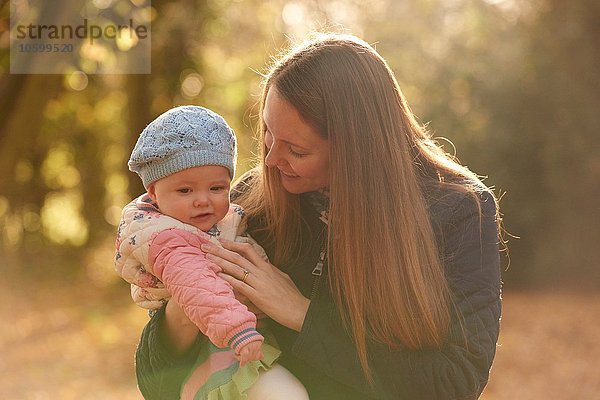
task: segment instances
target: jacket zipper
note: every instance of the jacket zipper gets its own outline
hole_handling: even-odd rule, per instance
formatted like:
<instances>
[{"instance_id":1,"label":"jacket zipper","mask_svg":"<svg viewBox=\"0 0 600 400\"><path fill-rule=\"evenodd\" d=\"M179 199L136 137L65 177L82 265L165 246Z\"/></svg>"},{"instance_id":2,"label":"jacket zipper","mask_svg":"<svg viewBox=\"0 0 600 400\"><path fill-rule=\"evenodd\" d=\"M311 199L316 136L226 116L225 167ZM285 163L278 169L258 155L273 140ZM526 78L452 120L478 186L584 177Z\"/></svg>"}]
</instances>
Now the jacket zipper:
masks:
<instances>
[{"instance_id":1,"label":"jacket zipper","mask_svg":"<svg viewBox=\"0 0 600 400\"><path fill-rule=\"evenodd\" d=\"M312 289L310 298L313 299L317 293L318 287L319 282L323 272L324 262L326 255L326 251L324 247L320 253L319 259L312 272L312 274L314 277Z\"/></svg>"}]
</instances>

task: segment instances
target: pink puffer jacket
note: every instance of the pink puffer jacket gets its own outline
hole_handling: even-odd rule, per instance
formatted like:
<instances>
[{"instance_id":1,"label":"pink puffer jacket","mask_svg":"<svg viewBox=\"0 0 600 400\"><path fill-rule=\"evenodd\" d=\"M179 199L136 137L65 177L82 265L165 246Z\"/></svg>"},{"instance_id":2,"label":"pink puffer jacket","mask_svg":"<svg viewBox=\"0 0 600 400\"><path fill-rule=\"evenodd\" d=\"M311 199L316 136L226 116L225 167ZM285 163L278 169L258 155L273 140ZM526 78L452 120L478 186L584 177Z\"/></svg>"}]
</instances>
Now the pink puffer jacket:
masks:
<instances>
[{"instance_id":1,"label":"pink puffer jacket","mask_svg":"<svg viewBox=\"0 0 600 400\"><path fill-rule=\"evenodd\" d=\"M265 257L264 251L251 238L240 235L245 229L242 208L236 205L231 205L228 215L208 233L160 213L146 193L124 207L117 235L115 264L117 272L132 285L132 296L138 305L151 309L157 309L172 296L196 326L218 347L229 347L238 352L243 345L253 341L262 341L263 337L256 331L256 316L235 298L231 286L217 275L221 268L209 261L200 249L201 244L209 242L219 246L218 238L249 242Z\"/></svg>"}]
</instances>

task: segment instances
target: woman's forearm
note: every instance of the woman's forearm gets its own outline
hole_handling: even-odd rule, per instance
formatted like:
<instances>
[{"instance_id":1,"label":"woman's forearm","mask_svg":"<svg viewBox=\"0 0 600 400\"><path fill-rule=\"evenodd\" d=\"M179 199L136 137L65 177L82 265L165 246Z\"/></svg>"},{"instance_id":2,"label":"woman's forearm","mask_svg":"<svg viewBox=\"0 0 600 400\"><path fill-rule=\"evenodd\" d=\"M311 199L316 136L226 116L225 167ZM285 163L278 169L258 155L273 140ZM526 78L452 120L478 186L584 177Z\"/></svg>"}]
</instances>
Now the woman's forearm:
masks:
<instances>
[{"instance_id":1,"label":"woman's forearm","mask_svg":"<svg viewBox=\"0 0 600 400\"><path fill-rule=\"evenodd\" d=\"M175 348L179 352L183 352L191 347L194 343L197 337L199 330L184 313L183 311L176 302L171 300L168 303L165 310L165 315L163 328L168 337Z\"/></svg>"},{"instance_id":2,"label":"woman's forearm","mask_svg":"<svg viewBox=\"0 0 600 400\"><path fill-rule=\"evenodd\" d=\"M204 341L202 336L187 329L178 316L179 314L175 303L171 301L169 305L169 322L167 322L167 309L166 305L156 311L144 328L136 352L136 374L139 389L146 400L178 400L182 384L193 367ZM195 334L197 339L189 346L189 340ZM180 331L174 332L178 327Z\"/></svg>"}]
</instances>

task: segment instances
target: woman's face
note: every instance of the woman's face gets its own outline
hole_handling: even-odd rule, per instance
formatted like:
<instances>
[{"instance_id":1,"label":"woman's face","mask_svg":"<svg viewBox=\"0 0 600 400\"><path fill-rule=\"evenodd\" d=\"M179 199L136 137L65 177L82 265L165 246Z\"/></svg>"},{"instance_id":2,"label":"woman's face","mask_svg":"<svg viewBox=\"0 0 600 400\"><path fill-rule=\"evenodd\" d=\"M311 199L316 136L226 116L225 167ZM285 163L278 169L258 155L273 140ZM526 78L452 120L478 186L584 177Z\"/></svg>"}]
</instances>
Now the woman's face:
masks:
<instances>
[{"instance_id":1,"label":"woman's face","mask_svg":"<svg viewBox=\"0 0 600 400\"><path fill-rule=\"evenodd\" d=\"M296 194L310 192L329 186L329 141L321 137L315 129L304 121L296 109L287 101L279 95L275 87L271 87L268 91L263 112L263 120L266 126L264 134L264 143L268 150L264 163L270 168L277 168L283 186L288 192Z\"/></svg>"}]
</instances>

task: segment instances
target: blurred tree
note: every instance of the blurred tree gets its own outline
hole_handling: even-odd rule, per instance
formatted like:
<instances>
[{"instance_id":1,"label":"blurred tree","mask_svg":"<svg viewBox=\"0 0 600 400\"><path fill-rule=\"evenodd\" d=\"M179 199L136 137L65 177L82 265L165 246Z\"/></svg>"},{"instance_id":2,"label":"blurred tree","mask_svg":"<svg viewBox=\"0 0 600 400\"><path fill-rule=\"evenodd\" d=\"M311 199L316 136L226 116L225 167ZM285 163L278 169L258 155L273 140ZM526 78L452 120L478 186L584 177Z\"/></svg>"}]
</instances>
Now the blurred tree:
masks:
<instances>
[{"instance_id":1,"label":"blurred tree","mask_svg":"<svg viewBox=\"0 0 600 400\"><path fill-rule=\"evenodd\" d=\"M13 259L55 255L73 261L64 268L83 265L81 258L102 248L110 248L121 206L143 190L138 178L127 170L126 161L139 133L155 117L174 105L193 104L205 105L224 115L238 133L240 174L251 166L255 145L252 139L261 74L287 37L300 38L315 28L347 29L373 43L395 71L406 96L420 118L436 136L449 138L456 146L459 159L477 173L490 176L485 182L508 194L501 201L508 231L522 238L510 242L512 265L504 276L509 286L543 284L584 276L588 282L599 282L593 245L600 232L600 208L594 203L599 193L600 155L592 144L600 125L599 32L597 21L600 4L590 0L561 1L557 0L410 0L399 2L389 0L330 2L318 0L261 2L257 0L152 0L152 74L144 75L9 75L8 1L0 5L0 255L12 254ZM47 1L48 13L65 11ZM98 266L110 264L110 250ZM439 140L452 153L452 145Z\"/></svg>"},{"instance_id":2,"label":"blurred tree","mask_svg":"<svg viewBox=\"0 0 600 400\"><path fill-rule=\"evenodd\" d=\"M600 15L599 4L588 0L565 2L555 0L546 2L478 1L431 1L391 3L379 13L363 13L366 38L376 38L378 48L396 71L410 103L435 136L447 137L455 144L461 161L478 173L489 176L485 183L495 186L497 194L507 193L501 202L507 230L521 238L509 243L512 264L504 276L510 286L578 282L584 275L590 285L597 285L600 280L592 242L600 235L600 227L590 221L600 221L600 208L594 203L598 190L600 154L592 147L600 117L596 111L600 102L600 76L597 68L600 52L599 29L594 17ZM401 20L388 18L389 14L400 16Z\"/></svg>"},{"instance_id":3,"label":"blurred tree","mask_svg":"<svg viewBox=\"0 0 600 400\"><path fill-rule=\"evenodd\" d=\"M519 100L512 103L507 118L496 122L512 135L513 143L504 142L509 165L506 178L511 177L515 193L513 202L506 212L513 214L520 225L518 234L528 240L516 241L513 246L515 255L528 265L527 280L546 282L551 279L558 284L580 282L596 287L600 280L597 258L594 251L595 243L600 236L600 208L595 200L600 194L600 153L594 144L600 124L600 115L597 111L600 104L600 28L597 23L600 7L598 2L581 0L565 2L553 0L545 2L536 15L525 23L526 45L519 83L513 95Z\"/></svg>"}]
</instances>

